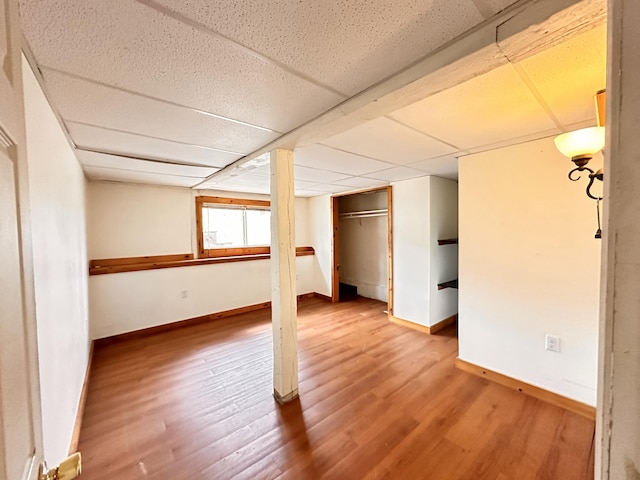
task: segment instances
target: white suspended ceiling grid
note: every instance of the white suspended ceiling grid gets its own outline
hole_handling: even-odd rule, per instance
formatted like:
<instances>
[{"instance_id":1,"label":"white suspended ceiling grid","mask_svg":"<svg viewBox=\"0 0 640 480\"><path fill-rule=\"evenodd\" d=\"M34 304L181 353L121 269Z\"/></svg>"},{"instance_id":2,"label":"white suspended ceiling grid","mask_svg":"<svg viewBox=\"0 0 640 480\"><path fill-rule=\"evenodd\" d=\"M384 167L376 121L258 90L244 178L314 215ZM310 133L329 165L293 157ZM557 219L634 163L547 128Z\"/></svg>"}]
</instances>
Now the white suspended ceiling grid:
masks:
<instances>
[{"instance_id":1,"label":"white suspended ceiling grid","mask_svg":"<svg viewBox=\"0 0 640 480\"><path fill-rule=\"evenodd\" d=\"M20 0L24 34L43 80L46 93L66 127L89 179L170 185L259 193L269 193L269 165L260 165L202 183L210 175L406 67L509 6L514 0L392 0L372 3L365 0L309 2L286 0L276 2L227 0L179 2L167 0ZM592 94L605 86L606 34L603 24L519 62L510 62L459 85L295 151L296 195L310 196L349 191L427 175L457 178L457 157L548 136L595 123Z\"/></svg>"}]
</instances>

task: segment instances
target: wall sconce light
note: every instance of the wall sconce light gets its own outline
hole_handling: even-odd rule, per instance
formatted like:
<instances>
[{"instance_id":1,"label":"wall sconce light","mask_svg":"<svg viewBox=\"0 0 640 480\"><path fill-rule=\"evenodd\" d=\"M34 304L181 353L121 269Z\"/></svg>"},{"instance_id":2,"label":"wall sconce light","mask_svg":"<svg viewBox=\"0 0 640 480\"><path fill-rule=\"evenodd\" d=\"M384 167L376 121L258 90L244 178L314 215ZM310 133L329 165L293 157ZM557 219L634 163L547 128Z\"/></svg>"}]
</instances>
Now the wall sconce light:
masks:
<instances>
[{"instance_id":1,"label":"wall sconce light","mask_svg":"<svg viewBox=\"0 0 640 480\"><path fill-rule=\"evenodd\" d=\"M570 158L574 163L577 166L568 173L568 178L572 181L576 181L580 179L581 175L574 176L574 174L585 171L589 172L589 182L586 188L586 193L588 197L597 201L598 227L596 234L596 238L601 238L599 207L599 203L603 198L591 194L591 188L595 180L603 181L604 174L602 168L595 172L587 166L588 162L592 159L594 155L603 149L605 145L605 114L606 94L606 90L599 90L595 96L595 103L598 126L586 128L562 134L558 136L554 139L555 145L562 154Z\"/></svg>"},{"instance_id":2,"label":"wall sconce light","mask_svg":"<svg viewBox=\"0 0 640 480\"><path fill-rule=\"evenodd\" d=\"M593 195L590 190L595 179L602 181L603 177L602 168L595 172L587 166L588 162L593 158L593 156L604 148L605 138L605 127L598 126L578 130L559 135L554 140L556 146L561 153L571 159L577 167L568 173L568 178L572 181L576 181L580 179L580 175L574 176L575 172L581 172L585 171L589 172L589 182L586 189L587 196L595 200L602 199Z\"/></svg>"}]
</instances>

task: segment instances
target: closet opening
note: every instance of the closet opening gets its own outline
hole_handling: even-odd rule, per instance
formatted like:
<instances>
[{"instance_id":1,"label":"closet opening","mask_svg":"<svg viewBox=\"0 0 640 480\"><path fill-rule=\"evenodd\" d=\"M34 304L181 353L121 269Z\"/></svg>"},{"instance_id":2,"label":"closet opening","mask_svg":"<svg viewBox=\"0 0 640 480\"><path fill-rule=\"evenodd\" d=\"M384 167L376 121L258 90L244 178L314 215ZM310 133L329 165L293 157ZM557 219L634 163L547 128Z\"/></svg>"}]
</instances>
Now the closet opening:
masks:
<instances>
[{"instance_id":1,"label":"closet opening","mask_svg":"<svg viewBox=\"0 0 640 480\"><path fill-rule=\"evenodd\" d=\"M387 310L390 315L393 307L392 273L392 186L387 186L348 194L337 194L332 197L333 249L332 302L351 300L359 296L375 299L387 303Z\"/></svg>"}]
</instances>

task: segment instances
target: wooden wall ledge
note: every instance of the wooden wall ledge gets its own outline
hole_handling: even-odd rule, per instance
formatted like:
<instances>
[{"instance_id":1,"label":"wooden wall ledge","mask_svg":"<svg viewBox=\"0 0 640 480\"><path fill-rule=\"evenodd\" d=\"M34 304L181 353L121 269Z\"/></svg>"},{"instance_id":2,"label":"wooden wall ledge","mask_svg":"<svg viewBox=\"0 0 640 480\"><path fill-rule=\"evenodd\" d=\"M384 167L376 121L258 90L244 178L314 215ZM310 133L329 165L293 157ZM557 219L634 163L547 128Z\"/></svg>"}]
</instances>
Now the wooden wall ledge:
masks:
<instances>
[{"instance_id":1,"label":"wooden wall ledge","mask_svg":"<svg viewBox=\"0 0 640 480\"><path fill-rule=\"evenodd\" d=\"M182 267L235 262L269 259L271 255L268 253L261 254L235 255L195 259L193 254L182 254L136 257L119 258L91 260L89 267L89 275L96 275L129 272L158 269ZM306 256L315 254L313 247L308 246L306 247L296 247L296 256Z\"/></svg>"}]
</instances>

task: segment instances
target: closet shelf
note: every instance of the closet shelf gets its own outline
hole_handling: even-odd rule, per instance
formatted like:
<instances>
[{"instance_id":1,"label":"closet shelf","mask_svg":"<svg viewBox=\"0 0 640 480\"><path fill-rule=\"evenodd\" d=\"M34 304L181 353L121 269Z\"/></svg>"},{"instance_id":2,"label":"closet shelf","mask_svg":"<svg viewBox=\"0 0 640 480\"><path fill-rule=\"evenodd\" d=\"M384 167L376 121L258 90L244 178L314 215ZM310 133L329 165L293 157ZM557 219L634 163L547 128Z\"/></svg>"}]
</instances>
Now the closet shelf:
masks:
<instances>
[{"instance_id":1,"label":"closet shelf","mask_svg":"<svg viewBox=\"0 0 640 480\"><path fill-rule=\"evenodd\" d=\"M458 279L454 279L456 280L446 281L448 282L439 283L437 286L439 291L440 290L447 288L453 288L458 289Z\"/></svg>"},{"instance_id":2,"label":"closet shelf","mask_svg":"<svg viewBox=\"0 0 640 480\"><path fill-rule=\"evenodd\" d=\"M453 238L449 239L438 239L438 245L443 245L458 244L458 238Z\"/></svg>"},{"instance_id":3,"label":"closet shelf","mask_svg":"<svg viewBox=\"0 0 640 480\"><path fill-rule=\"evenodd\" d=\"M388 215L388 209L380 209L378 210L365 210L361 211L349 212L340 213L339 216L341 218L358 218L373 217L384 216Z\"/></svg>"}]
</instances>

